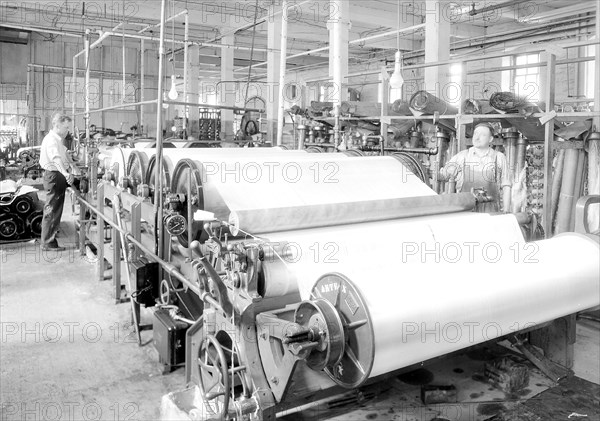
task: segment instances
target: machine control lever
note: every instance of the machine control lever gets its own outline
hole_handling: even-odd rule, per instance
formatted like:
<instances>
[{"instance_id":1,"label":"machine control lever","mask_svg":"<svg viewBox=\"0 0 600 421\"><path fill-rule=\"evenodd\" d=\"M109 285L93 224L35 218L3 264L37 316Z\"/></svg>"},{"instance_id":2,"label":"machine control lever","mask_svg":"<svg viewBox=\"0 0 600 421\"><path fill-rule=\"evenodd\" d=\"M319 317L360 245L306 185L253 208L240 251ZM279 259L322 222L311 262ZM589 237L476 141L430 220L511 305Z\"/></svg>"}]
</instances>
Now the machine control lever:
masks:
<instances>
[{"instance_id":1,"label":"machine control lever","mask_svg":"<svg viewBox=\"0 0 600 421\"><path fill-rule=\"evenodd\" d=\"M216 290L217 297L216 298L227 317L231 317L233 313L233 307L231 302L229 299L227 288L220 277L217 272L212 265L211 265L206 257L201 257L200 262L211 280Z\"/></svg>"}]
</instances>

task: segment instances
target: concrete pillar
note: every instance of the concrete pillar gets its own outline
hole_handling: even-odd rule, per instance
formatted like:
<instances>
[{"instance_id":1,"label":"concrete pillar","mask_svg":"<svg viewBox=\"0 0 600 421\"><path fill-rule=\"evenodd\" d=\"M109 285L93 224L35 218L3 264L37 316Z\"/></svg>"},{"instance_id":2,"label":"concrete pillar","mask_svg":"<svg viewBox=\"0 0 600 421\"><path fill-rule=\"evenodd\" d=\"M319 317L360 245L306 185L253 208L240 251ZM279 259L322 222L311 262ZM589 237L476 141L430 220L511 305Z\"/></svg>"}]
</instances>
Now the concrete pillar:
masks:
<instances>
[{"instance_id":1,"label":"concrete pillar","mask_svg":"<svg viewBox=\"0 0 600 421\"><path fill-rule=\"evenodd\" d=\"M233 81L234 77L234 48L221 48L221 80L219 98L220 105L235 106L237 90ZM234 132L233 128L234 116L233 110L221 110L221 140L233 140ZM235 39L234 34L224 36L221 40L222 44L230 45L234 45Z\"/></svg>"},{"instance_id":2,"label":"concrete pillar","mask_svg":"<svg viewBox=\"0 0 600 421\"><path fill-rule=\"evenodd\" d=\"M431 62L444 61L450 59L450 20L443 15L443 2L439 0L425 2L426 12L425 63ZM424 89L430 93L443 99L444 88L449 80L449 65L428 67L424 71Z\"/></svg>"},{"instance_id":3,"label":"concrete pillar","mask_svg":"<svg viewBox=\"0 0 600 421\"><path fill-rule=\"evenodd\" d=\"M595 75L594 98L595 98L594 109L596 111L600 110L600 48L600 44L596 43L595 46ZM600 2L597 2L596 5L596 35L596 40L600 39L600 19L597 18L600 16ZM596 131L600 131L600 116L596 116L594 119L594 123Z\"/></svg>"},{"instance_id":4,"label":"concrete pillar","mask_svg":"<svg viewBox=\"0 0 600 421\"><path fill-rule=\"evenodd\" d=\"M329 75L333 82L333 92L327 100L331 101L336 105L341 105L341 102L348 99L347 85L348 63L348 49L350 22L350 3L346 0L330 0L329 10L332 11L330 18L328 22L330 49L329 71Z\"/></svg>"},{"instance_id":5,"label":"concrete pillar","mask_svg":"<svg viewBox=\"0 0 600 421\"><path fill-rule=\"evenodd\" d=\"M188 63L186 63L187 69L187 97L186 102L195 103L199 103L199 64L200 66L199 57L199 48L197 45L189 46L188 55ZM188 106L188 136L192 136L198 139L199 133L199 108L196 106Z\"/></svg>"},{"instance_id":6,"label":"concrete pillar","mask_svg":"<svg viewBox=\"0 0 600 421\"><path fill-rule=\"evenodd\" d=\"M270 17L267 21L268 31L267 74L267 86L263 95L266 102L266 106L267 122L266 126L267 132L267 143L276 144L278 102L277 91L278 93L279 74L281 38L282 18L282 14Z\"/></svg>"}]
</instances>

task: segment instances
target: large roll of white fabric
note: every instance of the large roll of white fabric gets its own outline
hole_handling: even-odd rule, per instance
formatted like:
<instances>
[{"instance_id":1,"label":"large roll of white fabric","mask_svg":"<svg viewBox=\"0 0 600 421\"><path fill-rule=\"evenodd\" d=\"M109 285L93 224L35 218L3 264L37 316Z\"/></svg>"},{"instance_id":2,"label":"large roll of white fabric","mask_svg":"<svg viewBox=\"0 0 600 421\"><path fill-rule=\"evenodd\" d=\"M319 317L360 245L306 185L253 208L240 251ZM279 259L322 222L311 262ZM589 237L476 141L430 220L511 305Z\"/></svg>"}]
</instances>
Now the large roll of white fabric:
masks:
<instances>
[{"instance_id":1,"label":"large roll of white fabric","mask_svg":"<svg viewBox=\"0 0 600 421\"><path fill-rule=\"evenodd\" d=\"M221 162L221 166L212 166L206 162L202 162L207 181L205 189L211 191L223 201L216 214L219 219L228 220L232 213L236 224L241 230L251 233L271 232L283 229L300 229L317 225L329 225L342 223L349 216L355 222L354 215L365 210L357 209L344 215L326 214L327 210L339 204L363 203L390 199L435 196L435 192L423 183L396 159L388 157L346 157L340 154L312 155L304 158L279 156L276 161L268 158L252 160L245 158ZM373 213L378 210L369 206Z\"/></svg>"},{"instance_id":2,"label":"large roll of white fabric","mask_svg":"<svg viewBox=\"0 0 600 421\"><path fill-rule=\"evenodd\" d=\"M445 215L268 234L265 238L277 245L290 275L288 279L296 279L301 297L309 300L314 285L320 277L328 273L341 273L356 286L366 303L373 322L375 356L370 373L372 377L474 345L592 307L600 305L600 288L599 245L587 237L576 234L565 234L549 240L525 243L514 216L492 216L485 214L461 213L452 215ZM280 278L267 280L266 290L283 290ZM287 244L282 252L280 244Z\"/></svg>"}]
</instances>

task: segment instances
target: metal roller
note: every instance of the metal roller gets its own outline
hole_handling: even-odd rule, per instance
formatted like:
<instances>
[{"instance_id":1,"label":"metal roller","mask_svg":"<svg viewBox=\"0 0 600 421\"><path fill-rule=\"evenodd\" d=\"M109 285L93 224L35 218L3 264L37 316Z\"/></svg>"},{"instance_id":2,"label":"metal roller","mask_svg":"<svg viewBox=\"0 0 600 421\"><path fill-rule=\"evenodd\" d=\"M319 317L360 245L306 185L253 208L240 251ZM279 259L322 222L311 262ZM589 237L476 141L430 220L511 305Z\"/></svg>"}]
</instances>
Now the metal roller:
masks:
<instances>
[{"instance_id":1,"label":"metal roller","mask_svg":"<svg viewBox=\"0 0 600 421\"><path fill-rule=\"evenodd\" d=\"M364 338L350 346L351 352L361 358L347 358L325 370L336 383L353 388L370 378L556 319L600 304L598 243L580 234L564 234L554 238L533 243L525 243L514 216L461 214L418 218L265 235L275 245L287 240L296 246L296 256L285 261L291 279L298 279L301 298L312 300L324 298L355 312L363 308L365 320L356 326L373 326L371 331L364 332ZM315 244L321 245L321 258L315 261ZM384 232L389 240L376 236L375 232ZM350 285L355 290L348 296ZM277 285L279 279L269 279Z\"/></svg>"},{"instance_id":2,"label":"metal roller","mask_svg":"<svg viewBox=\"0 0 600 421\"><path fill-rule=\"evenodd\" d=\"M392 216L386 208L392 202L377 202L394 199L434 196L434 192L396 159L388 157L359 157L348 159L339 159L340 154L325 154L326 161L281 161L279 166L273 169L273 177L266 176L272 168L254 163L257 167L253 174L263 174L260 178L242 177L235 183L228 183L229 176L223 172L209 175L206 189L215 189L227 209L233 214L231 222L246 232L257 233L355 222L376 219L379 211L384 212L387 218ZM469 204L462 203L458 208L448 199L448 210L465 210ZM229 214L223 216L221 209L211 210L220 219L229 220ZM440 212L444 211L443 201L435 204ZM346 212L335 210L344 208Z\"/></svg>"},{"instance_id":3,"label":"metal roller","mask_svg":"<svg viewBox=\"0 0 600 421\"><path fill-rule=\"evenodd\" d=\"M270 175L276 168L287 165L291 167L304 166L304 171L318 171L322 168L329 165L333 171L338 162L350 160L348 156L341 154L329 154L316 157L304 151L288 151L277 148L231 148L215 149L196 150L194 155L184 151L165 151L164 156L172 160L175 167L172 174L170 192L174 197L182 199L181 204L171 202L171 207L177 208L179 213L187 220L188 206L192 206L191 213L202 210L214 213L219 220L227 220L231 212L229 207L224 201L220 187L226 184L232 188L237 185L236 192L248 197L252 192L240 192L240 187L258 184L261 177L260 185L269 184ZM192 226L192 240L201 240L203 221L193 221ZM177 237L183 246L187 247L187 233ZM192 183L192 197L188 201L188 191L190 179Z\"/></svg>"}]
</instances>

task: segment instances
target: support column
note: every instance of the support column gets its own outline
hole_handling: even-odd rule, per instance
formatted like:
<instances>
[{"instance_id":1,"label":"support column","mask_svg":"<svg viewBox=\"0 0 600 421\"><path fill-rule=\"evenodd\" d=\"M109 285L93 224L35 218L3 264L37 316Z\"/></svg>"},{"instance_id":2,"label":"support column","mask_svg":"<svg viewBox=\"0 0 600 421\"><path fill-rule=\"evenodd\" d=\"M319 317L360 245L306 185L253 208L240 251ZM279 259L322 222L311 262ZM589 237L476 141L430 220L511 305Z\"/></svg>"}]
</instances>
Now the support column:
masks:
<instances>
[{"instance_id":1,"label":"support column","mask_svg":"<svg viewBox=\"0 0 600 421\"><path fill-rule=\"evenodd\" d=\"M552 227L553 216L552 211L552 172L553 150L552 143L554 139L554 119L545 123L544 165L544 188L543 227L547 238L552 238ZM544 96L547 110L553 110L555 98L555 76L556 56L550 52L546 52L547 59L545 91Z\"/></svg>"},{"instance_id":2,"label":"support column","mask_svg":"<svg viewBox=\"0 0 600 421\"><path fill-rule=\"evenodd\" d=\"M600 110L600 49L600 44L596 43L595 46L595 74L594 99L595 97L594 110ZM600 19L598 18L600 15L600 2L596 2L596 24L595 29L596 41L600 40ZM595 116L594 120L595 130L600 133L600 116Z\"/></svg>"},{"instance_id":3,"label":"support column","mask_svg":"<svg viewBox=\"0 0 600 421\"><path fill-rule=\"evenodd\" d=\"M588 146L588 194L592 195L600 194L599 168L600 160L600 140L590 140ZM594 110L600 110L600 44L596 43L594 48L595 50L595 61ZM599 216L600 212L599 205L591 205L588 217L588 221L591 232L598 230L599 226ZM597 2L596 13L596 41L600 40L600 19L597 18L600 16L600 2ZM600 132L600 117L598 114L593 121L596 132Z\"/></svg>"},{"instance_id":4,"label":"support column","mask_svg":"<svg viewBox=\"0 0 600 421\"><path fill-rule=\"evenodd\" d=\"M221 70L220 99L219 101L220 105L235 106L236 92L234 80L234 48L224 48L221 48ZM234 118L234 114L233 110L221 110L221 140L233 140L234 132L233 126ZM234 45L235 39L235 34L225 35L221 40L222 44L230 45Z\"/></svg>"},{"instance_id":5,"label":"support column","mask_svg":"<svg viewBox=\"0 0 600 421\"><path fill-rule=\"evenodd\" d=\"M330 18L328 22L330 49L329 71L329 75L333 83L333 91L329 96L328 100L333 102L335 106L339 106L344 101L348 100L347 84L348 66L348 53L349 31L351 23L349 18L350 12L350 6L348 0L330 0L329 10L332 11Z\"/></svg>"},{"instance_id":6,"label":"support column","mask_svg":"<svg viewBox=\"0 0 600 421\"><path fill-rule=\"evenodd\" d=\"M140 80L139 78L140 94L138 100L142 102L145 101L145 61L146 57L145 50L145 40L142 39L140 42ZM139 125L140 125L138 133L142 136L146 133L146 119L145 106L140 104L139 109Z\"/></svg>"},{"instance_id":7,"label":"support column","mask_svg":"<svg viewBox=\"0 0 600 421\"><path fill-rule=\"evenodd\" d=\"M266 106L267 122L266 126L267 132L267 142L275 145L276 141L277 125L278 100L277 93L278 91L277 86L279 82L279 68L281 49L280 51L281 43L282 13L275 16L271 15L267 21L268 25L268 36L267 69L267 86L264 94L264 98L266 102Z\"/></svg>"},{"instance_id":8,"label":"support column","mask_svg":"<svg viewBox=\"0 0 600 421\"><path fill-rule=\"evenodd\" d=\"M186 102L199 104L199 68L200 62L199 57L199 48L197 45L189 46L188 54L187 73L187 84L186 89L187 95ZM188 122L187 126L188 130L188 136L192 136L197 139L199 135L199 108L196 106L188 106Z\"/></svg>"},{"instance_id":9,"label":"support column","mask_svg":"<svg viewBox=\"0 0 600 421\"><path fill-rule=\"evenodd\" d=\"M426 13L426 21L425 25L426 29L425 46L425 63L449 60L450 56L450 20L443 15L443 1L425 1ZM449 80L449 65L442 66L426 67L424 70L424 89L430 93L442 99L443 99L444 88Z\"/></svg>"}]
</instances>

